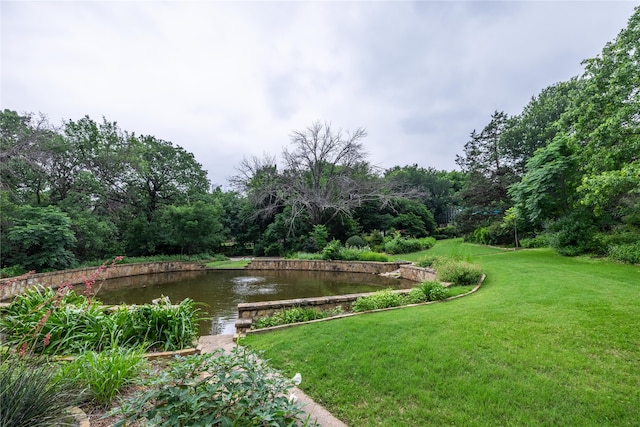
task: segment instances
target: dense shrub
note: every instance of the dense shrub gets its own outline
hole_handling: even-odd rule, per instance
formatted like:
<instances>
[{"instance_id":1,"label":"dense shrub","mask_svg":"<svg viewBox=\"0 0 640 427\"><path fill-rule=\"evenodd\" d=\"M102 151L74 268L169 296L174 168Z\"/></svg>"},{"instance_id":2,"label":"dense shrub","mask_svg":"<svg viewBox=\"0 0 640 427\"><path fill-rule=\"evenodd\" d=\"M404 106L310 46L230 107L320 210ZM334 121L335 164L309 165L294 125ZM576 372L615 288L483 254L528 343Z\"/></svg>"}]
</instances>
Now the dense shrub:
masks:
<instances>
[{"instance_id":1,"label":"dense shrub","mask_svg":"<svg viewBox=\"0 0 640 427\"><path fill-rule=\"evenodd\" d=\"M363 238L357 235L356 235L349 237L345 242L345 246L350 247L348 246L358 247L362 247L367 245L367 244Z\"/></svg>"},{"instance_id":2,"label":"dense shrub","mask_svg":"<svg viewBox=\"0 0 640 427\"><path fill-rule=\"evenodd\" d=\"M322 253L323 259L330 260L340 260L340 253L342 246L340 241L335 239L330 242L323 248Z\"/></svg>"},{"instance_id":3,"label":"dense shrub","mask_svg":"<svg viewBox=\"0 0 640 427\"><path fill-rule=\"evenodd\" d=\"M341 248L339 252L339 258L337 259L348 261L353 261L358 260L360 259L360 255L363 251L359 248L354 246L346 246L348 247Z\"/></svg>"},{"instance_id":4,"label":"dense shrub","mask_svg":"<svg viewBox=\"0 0 640 427\"><path fill-rule=\"evenodd\" d=\"M504 223L500 222L494 222L488 226L475 229L471 234L465 236L465 241L468 242L487 245L514 245L514 231L510 227L506 227Z\"/></svg>"},{"instance_id":5,"label":"dense shrub","mask_svg":"<svg viewBox=\"0 0 640 427\"><path fill-rule=\"evenodd\" d=\"M596 227L593 225L592 218L586 218L583 213L577 212L564 217L557 221L549 227L550 235L550 246L554 248L559 254L567 256L574 256L586 253L595 249L594 238Z\"/></svg>"},{"instance_id":6,"label":"dense shrub","mask_svg":"<svg viewBox=\"0 0 640 427\"><path fill-rule=\"evenodd\" d=\"M434 301L441 300L447 297L448 291L446 287L441 283L437 281L427 281L422 283L419 289L424 294L427 301Z\"/></svg>"},{"instance_id":7,"label":"dense shrub","mask_svg":"<svg viewBox=\"0 0 640 427\"><path fill-rule=\"evenodd\" d=\"M401 254L415 252L431 248L435 243L435 239L431 237L419 239L404 238L397 232L392 238L385 242L384 247L384 252L391 254Z\"/></svg>"},{"instance_id":8,"label":"dense shrub","mask_svg":"<svg viewBox=\"0 0 640 427\"><path fill-rule=\"evenodd\" d=\"M114 426L139 425L135 422L161 427L186 426L306 426L313 425L298 403L288 396L294 381L285 379L256 355L241 347L236 347L230 354L220 350L214 353L176 358L169 368L149 375L143 383L145 389L124 402L111 413L122 417Z\"/></svg>"},{"instance_id":9,"label":"dense shrub","mask_svg":"<svg viewBox=\"0 0 640 427\"><path fill-rule=\"evenodd\" d=\"M441 240L453 238L457 237L456 228L453 226L448 226L444 227L441 227L436 229L434 235L433 233L433 237L437 240Z\"/></svg>"},{"instance_id":10,"label":"dense shrub","mask_svg":"<svg viewBox=\"0 0 640 427\"><path fill-rule=\"evenodd\" d=\"M440 260L443 258L439 256L424 256L419 259L416 263L417 267L427 268L431 267Z\"/></svg>"},{"instance_id":11,"label":"dense shrub","mask_svg":"<svg viewBox=\"0 0 640 427\"><path fill-rule=\"evenodd\" d=\"M438 280L442 282L448 282L454 285L459 286L474 285L478 283L483 274L480 266L463 261L459 261L451 259L439 259L433 266L436 271Z\"/></svg>"},{"instance_id":12,"label":"dense shrub","mask_svg":"<svg viewBox=\"0 0 640 427\"><path fill-rule=\"evenodd\" d=\"M385 290L379 291L367 296L358 298L352 305L352 310L356 312L380 309L398 306L402 304L402 297L400 294L392 292L389 288Z\"/></svg>"},{"instance_id":13,"label":"dense shrub","mask_svg":"<svg viewBox=\"0 0 640 427\"><path fill-rule=\"evenodd\" d=\"M640 264L640 241L635 243L628 244L614 245L610 246L608 251L608 255L611 259L622 262L632 264Z\"/></svg>"}]
</instances>

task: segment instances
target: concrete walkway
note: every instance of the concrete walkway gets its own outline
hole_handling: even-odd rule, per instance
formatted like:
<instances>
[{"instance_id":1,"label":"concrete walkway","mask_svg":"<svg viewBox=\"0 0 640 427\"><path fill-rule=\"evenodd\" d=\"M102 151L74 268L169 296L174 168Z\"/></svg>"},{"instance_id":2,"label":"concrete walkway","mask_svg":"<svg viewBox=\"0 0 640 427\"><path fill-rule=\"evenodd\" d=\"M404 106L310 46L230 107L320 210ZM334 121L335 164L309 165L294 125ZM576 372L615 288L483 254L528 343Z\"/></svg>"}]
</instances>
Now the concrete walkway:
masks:
<instances>
[{"instance_id":1,"label":"concrete walkway","mask_svg":"<svg viewBox=\"0 0 640 427\"><path fill-rule=\"evenodd\" d=\"M310 415L312 420L314 420L322 427L348 427L344 423L337 419L321 406L316 403L299 389L294 387L292 390L298 398L298 402L302 404L304 411ZM236 345L232 335L217 335L213 336L201 336L199 340L198 349L203 353L213 352L218 349L223 349L231 352Z\"/></svg>"}]
</instances>

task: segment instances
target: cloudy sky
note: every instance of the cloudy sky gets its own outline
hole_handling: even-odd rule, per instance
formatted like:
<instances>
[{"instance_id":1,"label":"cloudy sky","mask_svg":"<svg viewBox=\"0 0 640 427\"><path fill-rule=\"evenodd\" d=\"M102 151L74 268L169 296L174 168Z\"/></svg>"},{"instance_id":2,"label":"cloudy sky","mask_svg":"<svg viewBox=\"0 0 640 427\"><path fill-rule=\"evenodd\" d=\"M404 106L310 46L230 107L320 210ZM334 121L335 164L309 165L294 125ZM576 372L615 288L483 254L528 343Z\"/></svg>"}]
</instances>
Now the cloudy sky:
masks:
<instances>
[{"instance_id":1,"label":"cloudy sky","mask_svg":"<svg viewBox=\"0 0 640 427\"><path fill-rule=\"evenodd\" d=\"M442 1L272 2L152 1L1 1L1 107L22 112L45 113L54 124L88 115L95 120L117 121L122 130L155 136L186 148L205 167L213 184L225 187L243 157L279 154L288 143L291 131L305 128L316 120L347 130L363 127L369 132L364 144L370 162L383 168L416 164L443 170L455 170L455 160L473 129L483 129L495 109L517 115L533 96L552 84L582 73L581 60L595 56L625 27L637 1L532 1L526 2Z\"/></svg>"}]
</instances>

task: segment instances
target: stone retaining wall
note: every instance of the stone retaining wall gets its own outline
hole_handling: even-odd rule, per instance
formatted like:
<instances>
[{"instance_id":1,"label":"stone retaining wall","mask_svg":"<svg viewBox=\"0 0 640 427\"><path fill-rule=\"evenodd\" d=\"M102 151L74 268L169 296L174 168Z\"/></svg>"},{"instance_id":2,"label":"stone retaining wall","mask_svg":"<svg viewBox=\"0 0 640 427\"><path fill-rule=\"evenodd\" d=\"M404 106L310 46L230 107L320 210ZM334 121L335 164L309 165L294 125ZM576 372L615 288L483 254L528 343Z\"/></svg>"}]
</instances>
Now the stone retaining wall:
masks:
<instances>
[{"instance_id":1,"label":"stone retaining wall","mask_svg":"<svg viewBox=\"0 0 640 427\"><path fill-rule=\"evenodd\" d=\"M411 264L401 265L399 268L399 275L401 278L411 280L417 282L421 282L428 281L436 279L436 272L429 268L422 268Z\"/></svg>"},{"instance_id":2,"label":"stone retaining wall","mask_svg":"<svg viewBox=\"0 0 640 427\"><path fill-rule=\"evenodd\" d=\"M392 275L417 282L421 282L429 280L434 280L436 276L435 271L425 268L417 267L408 262L393 262L389 263L375 262L343 261L303 260L260 259L252 261L246 268L254 270L306 270L365 273ZM270 316L286 308L298 307L305 308L314 308L324 311L332 310L339 306L346 312L350 311L351 306L356 299L371 293L358 293L345 295L285 300L238 304L238 319L236 323L236 333L240 335L245 334L250 328L254 318ZM392 291L399 293L408 293L410 289Z\"/></svg>"},{"instance_id":3,"label":"stone retaining wall","mask_svg":"<svg viewBox=\"0 0 640 427\"><path fill-rule=\"evenodd\" d=\"M242 303L238 304L238 318L235 324L238 336L245 334L251 327L254 318L270 316L277 312L287 308L297 307L302 308L313 308L322 311L328 311L333 310L339 306L345 312L351 311L352 303L361 297L373 294L371 293L359 293L352 294L322 297L306 298L248 303ZM392 292L403 294L410 292L410 289L393 290Z\"/></svg>"},{"instance_id":4,"label":"stone retaining wall","mask_svg":"<svg viewBox=\"0 0 640 427\"><path fill-rule=\"evenodd\" d=\"M23 292L28 288L37 284L44 286L49 286L56 288L63 284L82 284L85 278L91 278L98 267L91 267L89 268L84 268L45 273L33 274L17 280L14 278L0 279L0 301L8 300L14 296ZM164 262L157 262L114 265L102 271L97 278L98 280L150 274L180 271L198 271L207 269L205 265L195 262L166 261Z\"/></svg>"},{"instance_id":5,"label":"stone retaining wall","mask_svg":"<svg viewBox=\"0 0 640 427\"><path fill-rule=\"evenodd\" d=\"M344 272L367 273L374 274L389 273L399 269L403 265L411 264L408 262L373 262L351 261L302 260L282 259L274 259L264 258L262 259L253 259L245 269L252 270L300 270L323 271Z\"/></svg>"}]
</instances>

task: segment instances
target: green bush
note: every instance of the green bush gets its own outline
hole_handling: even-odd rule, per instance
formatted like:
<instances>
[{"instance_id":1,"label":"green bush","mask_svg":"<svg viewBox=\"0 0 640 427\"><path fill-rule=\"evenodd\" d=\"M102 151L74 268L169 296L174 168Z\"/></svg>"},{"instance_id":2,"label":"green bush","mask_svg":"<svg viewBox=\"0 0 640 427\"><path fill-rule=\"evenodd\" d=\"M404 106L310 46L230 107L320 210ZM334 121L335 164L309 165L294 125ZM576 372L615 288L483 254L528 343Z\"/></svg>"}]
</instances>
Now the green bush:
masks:
<instances>
[{"instance_id":1,"label":"green bush","mask_svg":"<svg viewBox=\"0 0 640 427\"><path fill-rule=\"evenodd\" d=\"M362 247L367 245L367 244L363 238L357 235L356 235L349 237L345 242L345 246L350 247L348 246L357 247Z\"/></svg>"},{"instance_id":2,"label":"green bush","mask_svg":"<svg viewBox=\"0 0 640 427\"><path fill-rule=\"evenodd\" d=\"M531 238L524 238L519 241L521 248L542 248L550 246L550 235L543 233Z\"/></svg>"},{"instance_id":3,"label":"green bush","mask_svg":"<svg viewBox=\"0 0 640 427\"><path fill-rule=\"evenodd\" d=\"M436 263L442 259L442 257L438 256L424 256L417 261L416 264L418 267L427 268L431 267Z\"/></svg>"},{"instance_id":4,"label":"green bush","mask_svg":"<svg viewBox=\"0 0 640 427\"><path fill-rule=\"evenodd\" d=\"M0 426L25 426L42 427L58 425L64 420L68 407L76 405L80 402L81 392L72 382L57 380L56 369L45 361L37 358L21 357L4 353L0 355Z\"/></svg>"},{"instance_id":5,"label":"green bush","mask_svg":"<svg viewBox=\"0 0 640 427\"><path fill-rule=\"evenodd\" d=\"M611 259L622 262L632 264L640 264L640 241L635 243L617 245L613 246L609 246L608 255Z\"/></svg>"},{"instance_id":6,"label":"green bush","mask_svg":"<svg viewBox=\"0 0 640 427\"><path fill-rule=\"evenodd\" d=\"M476 285L483 274L480 266L463 261L459 261L451 259L441 259L434 264L433 266L436 271L438 280L442 282L449 282L456 286Z\"/></svg>"},{"instance_id":7,"label":"green bush","mask_svg":"<svg viewBox=\"0 0 640 427\"><path fill-rule=\"evenodd\" d=\"M435 301L445 299L448 295L448 291L446 287L441 283L437 281L426 281L421 284L420 288L421 292L425 295L427 301Z\"/></svg>"},{"instance_id":8,"label":"green bush","mask_svg":"<svg viewBox=\"0 0 640 427\"><path fill-rule=\"evenodd\" d=\"M291 307L274 313L273 315L254 319L251 328L256 329L278 326L286 324L298 323L325 318L337 315L342 313L341 307L328 311L324 311L314 308Z\"/></svg>"},{"instance_id":9,"label":"green bush","mask_svg":"<svg viewBox=\"0 0 640 427\"><path fill-rule=\"evenodd\" d=\"M410 292L402 296L402 305L409 304L417 304L422 303L427 301L426 295L420 287L410 289Z\"/></svg>"},{"instance_id":10,"label":"green bush","mask_svg":"<svg viewBox=\"0 0 640 427\"><path fill-rule=\"evenodd\" d=\"M111 413L123 417L113 426L137 425L136 422L160 427L189 426L306 426L313 425L298 403L289 398L289 390L293 385L292 381L284 379L256 355L241 347L236 347L230 354L220 350L214 353L176 358L169 368L148 376L147 380L143 382L144 390L123 402L119 408L114 409Z\"/></svg>"},{"instance_id":11,"label":"green bush","mask_svg":"<svg viewBox=\"0 0 640 427\"><path fill-rule=\"evenodd\" d=\"M384 245L384 252L391 254L403 254L407 253L416 252L425 249L421 240L419 239L410 239L401 237L399 233L396 233L393 238L387 241ZM435 243L435 239L431 238L427 238L429 242L433 239L432 247Z\"/></svg>"},{"instance_id":12,"label":"green bush","mask_svg":"<svg viewBox=\"0 0 640 427\"><path fill-rule=\"evenodd\" d=\"M356 312L374 310L398 306L402 304L402 295L393 292L389 289L378 291L370 295L358 298L352 305L352 311Z\"/></svg>"},{"instance_id":13,"label":"green bush","mask_svg":"<svg viewBox=\"0 0 640 427\"><path fill-rule=\"evenodd\" d=\"M368 250L363 250L359 255L359 260L361 261L384 262L388 262L392 261L392 258L386 254L375 252Z\"/></svg>"},{"instance_id":14,"label":"green bush","mask_svg":"<svg viewBox=\"0 0 640 427\"><path fill-rule=\"evenodd\" d=\"M576 212L562 218L549 227L550 235L550 246L554 248L559 254L566 256L573 256L580 255L595 249L594 239L596 228L593 224L593 218L586 218L584 213Z\"/></svg>"},{"instance_id":15,"label":"green bush","mask_svg":"<svg viewBox=\"0 0 640 427\"><path fill-rule=\"evenodd\" d=\"M340 241L335 239L330 242L323 248L322 253L323 259L328 260L340 260L340 253L342 246Z\"/></svg>"},{"instance_id":16,"label":"green bush","mask_svg":"<svg viewBox=\"0 0 640 427\"><path fill-rule=\"evenodd\" d=\"M418 239L420 243L421 247L421 250L426 250L432 248L436 243L436 239L433 237L425 237Z\"/></svg>"},{"instance_id":17,"label":"green bush","mask_svg":"<svg viewBox=\"0 0 640 427\"><path fill-rule=\"evenodd\" d=\"M137 380L145 365L146 360L143 356L141 351L127 349L120 347L114 347L101 352L89 351L77 357L72 361L62 366L59 375L61 380L71 381L76 384L77 388L85 390L91 400L100 406L109 406L122 389L132 384Z\"/></svg>"},{"instance_id":18,"label":"green bush","mask_svg":"<svg viewBox=\"0 0 640 427\"><path fill-rule=\"evenodd\" d=\"M435 232L433 236L435 238L438 240L442 240L457 237L456 228L453 226L445 226L447 227L442 227L436 228Z\"/></svg>"},{"instance_id":19,"label":"green bush","mask_svg":"<svg viewBox=\"0 0 640 427\"><path fill-rule=\"evenodd\" d=\"M349 246L340 249L339 254L339 258L337 259L348 261L353 261L360 260L360 254L364 251L357 247L353 246Z\"/></svg>"}]
</instances>

